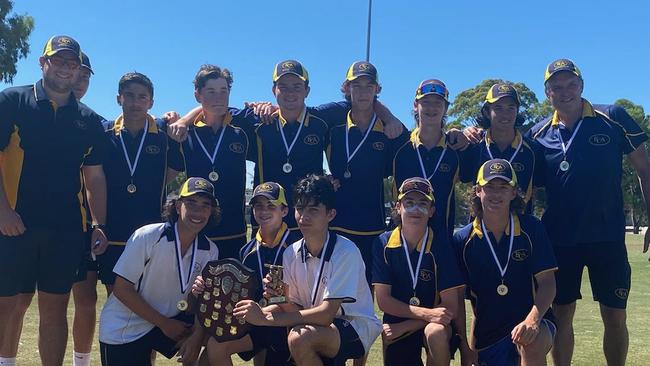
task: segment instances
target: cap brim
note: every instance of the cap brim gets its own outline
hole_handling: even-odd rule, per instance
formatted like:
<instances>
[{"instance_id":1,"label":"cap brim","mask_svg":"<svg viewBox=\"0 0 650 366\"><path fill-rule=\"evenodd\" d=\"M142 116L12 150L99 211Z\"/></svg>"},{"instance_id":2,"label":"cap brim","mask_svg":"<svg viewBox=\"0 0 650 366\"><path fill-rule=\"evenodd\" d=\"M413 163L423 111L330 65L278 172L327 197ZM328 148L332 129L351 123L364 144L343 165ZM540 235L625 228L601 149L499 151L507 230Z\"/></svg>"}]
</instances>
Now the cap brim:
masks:
<instances>
[{"instance_id":1,"label":"cap brim","mask_svg":"<svg viewBox=\"0 0 650 366\"><path fill-rule=\"evenodd\" d=\"M290 71L288 71L276 76L276 77L273 81L275 82L279 80L282 76L289 74L292 74L298 76L301 80L306 81L307 81L307 78L303 77L305 76L298 73Z\"/></svg>"},{"instance_id":2,"label":"cap brim","mask_svg":"<svg viewBox=\"0 0 650 366\"><path fill-rule=\"evenodd\" d=\"M197 195L202 195L208 198L217 206L219 205L219 201L211 194L207 192L203 191L196 191L194 192L186 192L182 194L179 195L180 198L185 198Z\"/></svg>"},{"instance_id":3,"label":"cap brim","mask_svg":"<svg viewBox=\"0 0 650 366\"><path fill-rule=\"evenodd\" d=\"M78 56L80 55L77 51L71 48L60 48L56 50L51 50L44 53L43 56L48 57L50 57L60 52L65 51L69 51L73 53Z\"/></svg>"},{"instance_id":4,"label":"cap brim","mask_svg":"<svg viewBox=\"0 0 650 366\"><path fill-rule=\"evenodd\" d=\"M431 95L436 95L442 98L445 102L450 103L448 99L443 95L435 92L430 92L428 93L427 93L416 95L415 99L418 100L419 100L426 96Z\"/></svg>"},{"instance_id":5,"label":"cap brim","mask_svg":"<svg viewBox=\"0 0 650 366\"><path fill-rule=\"evenodd\" d=\"M398 195L398 201L400 201L408 194L414 192L419 193L429 200L433 202L434 201L434 197L430 194L426 194L424 191L416 189L412 189Z\"/></svg>"},{"instance_id":6,"label":"cap brim","mask_svg":"<svg viewBox=\"0 0 650 366\"><path fill-rule=\"evenodd\" d=\"M352 75L346 78L346 81L353 81L361 77L365 76L370 78L371 79L376 82L377 80L377 79L373 74L363 73L362 74L356 75Z\"/></svg>"},{"instance_id":7,"label":"cap brim","mask_svg":"<svg viewBox=\"0 0 650 366\"><path fill-rule=\"evenodd\" d=\"M261 197L267 198L270 201L275 205L279 206L280 205L288 206L286 202L283 202L281 198L275 199L270 193L266 192L261 192L252 196L250 200L249 201L249 205L252 205L253 202L256 198Z\"/></svg>"},{"instance_id":8,"label":"cap brim","mask_svg":"<svg viewBox=\"0 0 650 366\"><path fill-rule=\"evenodd\" d=\"M488 184L491 180L497 179L501 179L505 181L510 185L514 187L516 185L516 181L507 177L508 176L500 175L493 175L487 178L480 177L477 182L479 186L484 186Z\"/></svg>"}]
</instances>

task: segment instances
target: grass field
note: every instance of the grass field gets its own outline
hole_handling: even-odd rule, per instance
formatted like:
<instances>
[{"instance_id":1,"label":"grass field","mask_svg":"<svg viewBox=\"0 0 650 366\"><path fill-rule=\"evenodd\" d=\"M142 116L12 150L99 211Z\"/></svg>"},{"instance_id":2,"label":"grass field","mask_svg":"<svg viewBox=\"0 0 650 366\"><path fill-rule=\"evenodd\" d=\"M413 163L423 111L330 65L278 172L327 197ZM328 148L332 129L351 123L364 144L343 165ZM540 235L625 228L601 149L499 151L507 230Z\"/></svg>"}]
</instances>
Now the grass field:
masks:
<instances>
[{"instance_id":1,"label":"grass field","mask_svg":"<svg viewBox=\"0 0 650 366\"><path fill-rule=\"evenodd\" d=\"M647 310L650 299L650 282L648 278L650 274L650 263L647 256L641 254L642 236L628 234L627 239L629 258L632 269L632 288L628 304L628 325L630 333L630 346L627 365L648 365L648 357L647 342L650 331L650 315ZM584 274L582 288L583 300L579 301L575 321L576 343L573 365L605 365L601 343L603 329L600 319L597 303L593 302L591 296L591 291L586 273ZM24 324L23 334L19 348L18 361L20 365L40 365L40 360L37 347L38 312L35 299L33 304L27 313ZM381 348L381 342L377 341L372 347L367 365L382 365ZM70 335L65 364L71 366L72 343ZM167 360L159 356L156 365L179 365L173 360ZM105 299L105 290L99 288L98 314ZM93 365L100 365L98 347L93 347ZM69 319L72 319L74 308L70 304L69 311ZM247 363L240 362L236 356L236 365L246 365ZM458 366L458 362L452 364Z\"/></svg>"}]
</instances>

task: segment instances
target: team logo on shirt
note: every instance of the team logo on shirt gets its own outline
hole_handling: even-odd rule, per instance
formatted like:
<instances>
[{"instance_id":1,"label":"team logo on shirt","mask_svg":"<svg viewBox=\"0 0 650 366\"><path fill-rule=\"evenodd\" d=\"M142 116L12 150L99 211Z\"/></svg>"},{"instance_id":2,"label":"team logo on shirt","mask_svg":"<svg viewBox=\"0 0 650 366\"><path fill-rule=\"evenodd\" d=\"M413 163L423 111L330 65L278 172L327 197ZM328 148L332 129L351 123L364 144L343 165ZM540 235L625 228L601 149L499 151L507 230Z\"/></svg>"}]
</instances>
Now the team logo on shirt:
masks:
<instances>
[{"instance_id":1,"label":"team logo on shirt","mask_svg":"<svg viewBox=\"0 0 650 366\"><path fill-rule=\"evenodd\" d=\"M314 134L310 134L306 136L303 141L306 145L311 145L311 146L319 144L320 140L318 136Z\"/></svg>"},{"instance_id":2,"label":"team logo on shirt","mask_svg":"<svg viewBox=\"0 0 650 366\"><path fill-rule=\"evenodd\" d=\"M614 292L617 297L624 300L627 299L629 292L629 290L624 288L617 288Z\"/></svg>"},{"instance_id":3,"label":"team logo on shirt","mask_svg":"<svg viewBox=\"0 0 650 366\"><path fill-rule=\"evenodd\" d=\"M451 170L449 164L445 163L441 163L438 169L441 172L445 173L450 171Z\"/></svg>"},{"instance_id":4,"label":"team logo on shirt","mask_svg":"<svg viewBox=\"0 0 650 366\"><path fill-rule=\"evenodd\" d=\"M327 276L323 276L321 280L321 285L323 286L327 285L328 279L328 277Z\"/></svg>"},{"instance_id":5,"label":"team logo on shirt","mask_svg":"<svg viewBox=\"0 0 650 366\"><path fill-rule=\"evenodd\" d=\"M511 256L513 260L518 261L523 261L528 258L529 255L528 250L524 249L520 249L513 251L513 252Z\"/></svg>"},{"instance_id":6,"label":"team logo on shirt","mask_svg":"<svg viewBox=\"0 0 650 366\"><path fill-rule=\"evenodd\" d=\"M385 146L383 142L376 142L372 144L373 149L376 150L380 151L384 150Z\"/></svg>"},{"instance_id":7,"label":"team logo on shirt","mask_svg":"<svg viewBox=\"0 0 650 366\"><path fill-rule=\"evenodd\" d=\"M158 146L154 145L149 145L145 147L145 151L147 154L156 155L160 153L160 149Z\"/></svg>"},{"instance_id":8,"label":"team logo on shirt","mask_svg":"<svg viewBox=\"0 0 650 366\"><path fill-rule=\"evenodd\" d=\"M605 134L596 134L589 137L589 143L594 146L603 146L609 144L610 140L609 136Z\"/></svg>"},{"instance_id":9,"label":"team logo on shirt","mask_svg":"<svg viewBox=\"0 0 650 366\"><path fill-rule=\"evenodd\" d=\"M433 272L430 271L425 269L421 269L419 275L419 279L426 282L431 281L431 280L433 276Z\"/></svg>"},{"instance_id":10,"label":"team logo on shirt","mask_svg":"<svg viewBox=\"0 0 650 366\"><path fill-rule=\"evenodd\" d=\"M512 162L512 166L515 171L515 172L520 173L518 172L523 172L525 170L525 166L521 163L517 162L513 163Z\"/></svg>"},{"instance_id":11,"label":"team logo on shirt","mask_svg":"<svg viewBox=\"0 0 650 366\"><path fill-rule=\"evenodd\" d=\"M82 130L85 130L87 127L87 125L85 121L81 120L74 120L73 123L76 127Z\"/></svg>"},{"instance_id":12,"label":"team logo on shirt","mask_svg":"<svg viewBox=\"0 0 650 366\"><path fill-rule=\"evenodd\" d=\"M240 154L244 153L244 145L238 142L234 142L229 145L230 152L231 151L235 153Z\"/></svg>"}]
</instances>

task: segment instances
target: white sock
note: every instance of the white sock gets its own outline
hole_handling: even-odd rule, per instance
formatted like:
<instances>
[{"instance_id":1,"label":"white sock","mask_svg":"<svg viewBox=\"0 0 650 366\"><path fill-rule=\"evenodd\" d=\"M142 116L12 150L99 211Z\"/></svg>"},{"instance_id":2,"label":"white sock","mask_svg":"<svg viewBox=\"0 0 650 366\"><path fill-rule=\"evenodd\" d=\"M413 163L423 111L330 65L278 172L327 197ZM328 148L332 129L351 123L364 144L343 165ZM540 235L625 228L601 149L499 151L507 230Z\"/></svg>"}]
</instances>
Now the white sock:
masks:
<instances>
[{"instance_id":1,"label":"white sock","mask_svg":"<svg viewBox=\"0 0 650 366\"><path fill-rule=\"evenodd\" d=\"M90 366L91 354L92 353L80 353L75 351L74 353L73 362L73 366Z\"/></svg>"},{"instance_id":2,"label":"white sock","mask_svg":"<svg viewBox=\"0 0 650 366\"><path fill-rule=\"evenodd\" d=\"M0 358L0 366L16 366L16 357L9 358L1 357Z\"/></svg>"}]
</instances>

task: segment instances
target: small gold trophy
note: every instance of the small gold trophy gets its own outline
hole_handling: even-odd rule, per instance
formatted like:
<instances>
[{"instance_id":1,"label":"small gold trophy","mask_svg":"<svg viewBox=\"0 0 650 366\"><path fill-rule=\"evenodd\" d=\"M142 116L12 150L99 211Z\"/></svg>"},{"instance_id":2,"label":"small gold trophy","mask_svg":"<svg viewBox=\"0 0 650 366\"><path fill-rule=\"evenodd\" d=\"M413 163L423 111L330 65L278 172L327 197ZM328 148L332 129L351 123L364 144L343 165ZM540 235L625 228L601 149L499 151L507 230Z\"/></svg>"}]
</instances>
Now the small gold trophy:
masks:
<instances>
[{"instance_id":1,"label":"small gold trophy","mask_svg":"<svg viewBox=\"0 0 650 366\"><path fill-rule=\"evenodd\" d=\"M284 294L283 281L282 283L283 273L283 268L281 265L277 265L265 264L265 267L269 268L269 274L271 278L271 282L267 285L274 289L278 292L282 293L282 295L270 297L268 300L268 304L279 304L287 302L286 297Z\"/></svg>"}]
</instances>

